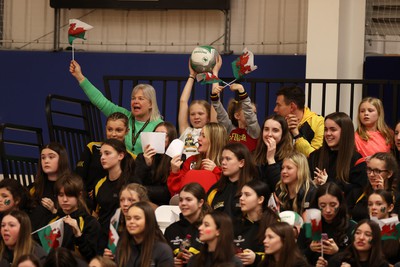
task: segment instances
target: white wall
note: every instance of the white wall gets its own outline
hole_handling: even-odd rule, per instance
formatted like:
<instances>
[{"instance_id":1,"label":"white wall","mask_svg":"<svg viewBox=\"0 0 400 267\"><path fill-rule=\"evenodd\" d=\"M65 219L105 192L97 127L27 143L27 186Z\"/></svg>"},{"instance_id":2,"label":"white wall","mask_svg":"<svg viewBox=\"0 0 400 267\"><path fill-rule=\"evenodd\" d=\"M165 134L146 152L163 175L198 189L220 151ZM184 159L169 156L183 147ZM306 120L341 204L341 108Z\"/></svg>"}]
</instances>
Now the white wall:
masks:
<instances>
[{"instance_id":1,"label":"white wall","mask_svg":"<svg viewBox=\"0 0 400 267\"><path fill-rule=\"evenodd\" d=\"M197 44L209 44L213 42L216 48L222 52L224 38L218 39L224 34L225 22L224 14L217 10L204 11L182 10L156 11L126 10L80 9L62 9L61 14L61 47L68 47L67 39L68 19L77 18L95 27L87 33L87 41L76 41L76 48L88 51L96 51L178 53L189 53ZM238 54L246 46L256 54L306 54L308 0L231 0L231 50ZM4 13L4 33L3 48L12 49L37 50L51 50L53 46L54 11L49 4L49 0L5 0Z\"/></svg>"}]
</instances>

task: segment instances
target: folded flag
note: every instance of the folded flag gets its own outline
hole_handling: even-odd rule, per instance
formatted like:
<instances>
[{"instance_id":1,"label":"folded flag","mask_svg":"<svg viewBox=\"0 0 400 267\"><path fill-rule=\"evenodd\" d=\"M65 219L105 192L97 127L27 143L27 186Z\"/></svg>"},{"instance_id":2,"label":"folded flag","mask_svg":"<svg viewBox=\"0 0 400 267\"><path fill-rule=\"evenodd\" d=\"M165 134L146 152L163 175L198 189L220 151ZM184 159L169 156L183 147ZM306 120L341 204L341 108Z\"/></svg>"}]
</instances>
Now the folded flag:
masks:
<instances>
[{"instance_id":1,"label":"folded flag","mask_svg":"<svg viewBox=\"0 0 400 267\"><path fill-rule=\"evenodd\" d=\"M109 232L108 248L109 248L114 255L115 255L117 245L119 240L119 236L117 231L119 224L121 209L117 209L115 213L112 217L110 221Z\"/></svg>"},{"instance_id":2,"label":"folded flag","mask_svg":"<svg viewBox=\"0 0 400 267\"><path fill-rule=\"evenodd\" d=\"M63 218L62 218L36 231L39 237L42 247L48 254L51 249L59 248L62 245L64 229L64 225Z\"/></svg>"},{"instance_id":3,"label":"folded flag","mask_svg":"<svg viewBox=\"0 0 400 267\"><path fill-rule=\"evenodd\" d=\"M372 220L376 221L379 225L381 229L381 238L382 240L393 239L398 240L400 237L400 223L397 215L386 219L382 219L380 220L375 217L371 217L371 221Z\"/></svg>"},{"instance_id":4,"label":"folded flag","mask_svg":"<svg viewBox=\"0 0 400 267\"><path fill-rule=\"evenodd\" d=\"M207 84L218 83L222 81L222 80L218 78L218 77L211 73L207 72L203 73L201 73L197 74L196 78L198 82L201 82L201 84Z\"/></svg>"},{"instance_id":5,"label":"folded flag","mask_svg":"<svg viewBox=\"0 0 400 267\"><path fill-rule=\"evenodd\" d=\"M271 209L276 213L279 213L280 208L279 207L277 204L276 200L275 199L275 195L273 194L272 193L268 201L267 206Z\"/></svg>"},{"instance_id":6,"label":"folded flag","mask_svg":"<svg viewBox=\"0 0 400 267\"><path fill-rule=\"evenodd\" d=\"M305 226L305 234L307 238L311 238L314 241L319 241L321 240L322 226L321 215L321 211L318 209L307 209L306 212L305 222L303 226L304 228Z\"/></svg>"},{"instance_id":7,"label":"folded flag","mask_svg":"<svg viewBox=\"0 0 400 267\"><path fill-rule=\"evenodd\" d=\"M254 63L254 54L246 48L243 49L242 55L232 62L232 68L234 76L237 80L241 78L245 75L257 69L257 67Z\"/></svg>"},{"instance_id":8,"label":"folded flag","mask_svg":"<svg viewBox=\"0 0 400 267\"><path fill-rule=\"evenodd\" d=\"M93 26L92 26L81 21L76 19L70 19L69 22L68 39L70 44L72 45L73 41L77 38L87 40L84 38L86 31L93 29Z\"/></svg>"}]
</instances>

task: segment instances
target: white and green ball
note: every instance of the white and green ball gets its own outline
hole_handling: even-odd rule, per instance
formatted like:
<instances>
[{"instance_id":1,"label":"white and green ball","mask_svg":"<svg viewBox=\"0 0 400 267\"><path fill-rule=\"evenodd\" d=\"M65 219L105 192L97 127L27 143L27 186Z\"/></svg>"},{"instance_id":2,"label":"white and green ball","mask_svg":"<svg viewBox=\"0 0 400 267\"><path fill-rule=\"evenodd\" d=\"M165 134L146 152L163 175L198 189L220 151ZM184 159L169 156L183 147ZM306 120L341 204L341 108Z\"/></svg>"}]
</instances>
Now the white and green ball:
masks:
<instances>
[{"instance_id":1,"label":"white and green ball","mask_svg":"<svg viewBox=\"0 0 400 267\"><path fill-rule=\"evenodd\" d=\"M213 67L215 66L218 55L218 51L214 48L210 46L197 46L193 51L190 58L190 62L192 69L198 73L211 72L212 72Z\"/></svg>"}]
</instances>

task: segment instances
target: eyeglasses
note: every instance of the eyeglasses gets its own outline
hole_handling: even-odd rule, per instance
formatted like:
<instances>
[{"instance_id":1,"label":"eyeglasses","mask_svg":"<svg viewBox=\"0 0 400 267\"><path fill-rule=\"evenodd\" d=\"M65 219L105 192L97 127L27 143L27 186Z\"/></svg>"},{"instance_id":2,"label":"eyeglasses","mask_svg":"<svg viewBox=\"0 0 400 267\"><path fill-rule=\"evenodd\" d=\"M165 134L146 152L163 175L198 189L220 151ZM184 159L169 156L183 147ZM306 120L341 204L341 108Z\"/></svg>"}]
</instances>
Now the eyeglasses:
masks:
<instances>
[{"instance_id":1,"label":"eyeglasses","mask_svg":"<svg viewBox=\"0 0 400 267\"><path fill-rule=\"evenodd\" d=\"M368 167L367 166L366 170L368 174L374 174L379 175L384 172L389 172L388 170L372 169Z\"/></svg>"}]
</instances>

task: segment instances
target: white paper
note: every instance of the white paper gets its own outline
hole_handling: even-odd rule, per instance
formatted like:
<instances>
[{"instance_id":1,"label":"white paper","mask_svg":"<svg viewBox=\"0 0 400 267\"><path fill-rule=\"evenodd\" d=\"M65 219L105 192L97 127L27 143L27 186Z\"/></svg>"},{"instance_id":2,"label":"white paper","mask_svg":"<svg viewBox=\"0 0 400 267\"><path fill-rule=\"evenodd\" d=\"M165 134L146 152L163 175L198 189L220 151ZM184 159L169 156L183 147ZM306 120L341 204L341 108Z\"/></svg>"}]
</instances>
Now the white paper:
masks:
<instances>
[{"instance_id":1,"label":"white paper","mask_svg":"<svg viewBox=\"0 0 400 267\"><path fill-rule=\"evenodd\" d=\"M146 146L150 144L151 147L155 149L156 153L161 154L165 153L165 145L166 133L156 132L142 132L140 136L142 145L142 150L144 151Z\"/></svg>"},{"instance_id":2,"label":"white paper","mask_svg":"<svg viewBox=\"0 0 400 267\"><path fill-rule=\"evenodd\" d=\"M179 139L176 139L172 141L167 150L165 154L173 158L178 155L182 155L184 148L184 142Z\"/></svg>"}]
</instances>

